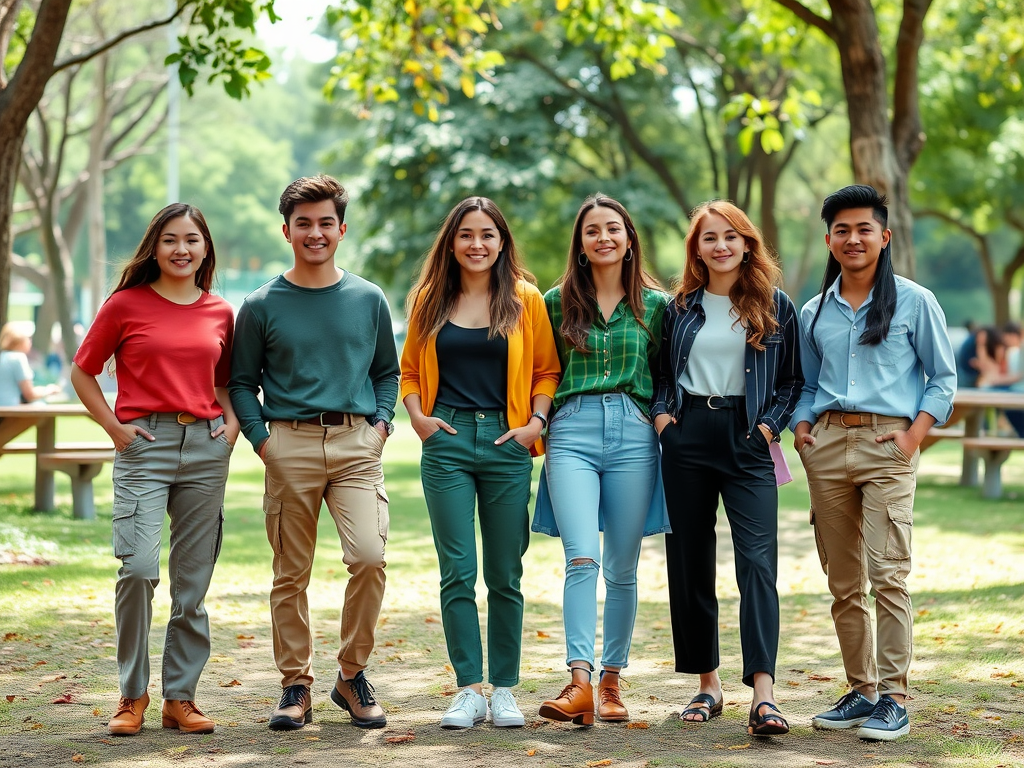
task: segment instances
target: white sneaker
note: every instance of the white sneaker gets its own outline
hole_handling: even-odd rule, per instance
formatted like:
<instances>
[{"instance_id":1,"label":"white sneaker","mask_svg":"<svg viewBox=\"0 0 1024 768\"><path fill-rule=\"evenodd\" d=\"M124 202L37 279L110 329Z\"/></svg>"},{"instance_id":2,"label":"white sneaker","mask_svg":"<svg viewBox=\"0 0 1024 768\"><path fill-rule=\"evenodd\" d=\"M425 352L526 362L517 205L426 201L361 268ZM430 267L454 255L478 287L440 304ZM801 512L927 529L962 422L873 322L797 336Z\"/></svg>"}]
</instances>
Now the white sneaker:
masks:
<instances>
[{"instance_id":1,"label":"white sneaker","mask_svg":"<svg viewBox=\"0 0 1024 768\"><path fill-rule=\"evenodd\" d=\"M485 720L488 708L487 699L470 688L464 688L456 697L440 721L441 727L447 729L462 729L469 728Z\"/></svg>"},{"instance_id":2,"label":"white sneaker","mask_svg":"<svg viewBox=\"0 0 1024 768\"><path fill-rule=\"evenodd\" d=\"M525 723L525 718L517 705L510 688L499 687L494 689L491 696L490 703L493 724L497 727L522 727Z\"/></svg>"}]
</instances>

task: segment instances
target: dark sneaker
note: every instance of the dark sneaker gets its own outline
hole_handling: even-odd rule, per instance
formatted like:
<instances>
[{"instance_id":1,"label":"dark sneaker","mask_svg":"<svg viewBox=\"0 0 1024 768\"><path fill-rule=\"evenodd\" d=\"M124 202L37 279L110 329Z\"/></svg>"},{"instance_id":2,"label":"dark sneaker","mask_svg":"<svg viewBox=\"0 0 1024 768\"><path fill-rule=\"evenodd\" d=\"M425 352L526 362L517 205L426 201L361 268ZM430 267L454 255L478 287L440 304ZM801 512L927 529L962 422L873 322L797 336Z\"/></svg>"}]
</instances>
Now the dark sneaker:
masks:
<instances>
[{"instance_id":1,"label":"dark sneaker","mask_svg":"<svg viewBox=\"0 0 1024 768\"><path fill-rule=\"evenodd\" d=\"M296 684L285 688L278 707L271 714L269 725L270 730L294 730L301 729L304 725L312 722L311 701L310 687L300 684Z\"/></svg>"},{"instance_id":2,"label":"dark sneaker","mask_svg":"<svg viewBox=\"0 0 1024 768\"><path fill-rule=\"evenodd\" d=\"M340 672L335 686L331 693L331 699L340 707L350 713L352 724L362 728L382 728L386 726L386 717L384 711L377 703L373 695L374 689L365 677L361 670L352 680L343 680Z\"/></svg>"},{"instance_id":3,"label":"dark sneaker","mask_svg":"<svg viewBox=\"0 0 1024 768\"><path fill-rule=\"evenodd\" d=\"M871 717L876 705L869 700L856 690L852 690L838 700L833 708L814 717L811 722L813 727L819 729L848 729L862 725Z\"/></svg>"},{"instance_id":4,"label":"dark sneaker","mask_svg":"<svg viewBox=\"0 0 1024 768\"><path fill-rule=\"evenodd\" d=\"M890 695L882 695L869 718L860 728L857 734L860 739L868 741L889 741L897 739L909 733L909 715L905 707L901 706Z\"/></svg>"}]
</instances>

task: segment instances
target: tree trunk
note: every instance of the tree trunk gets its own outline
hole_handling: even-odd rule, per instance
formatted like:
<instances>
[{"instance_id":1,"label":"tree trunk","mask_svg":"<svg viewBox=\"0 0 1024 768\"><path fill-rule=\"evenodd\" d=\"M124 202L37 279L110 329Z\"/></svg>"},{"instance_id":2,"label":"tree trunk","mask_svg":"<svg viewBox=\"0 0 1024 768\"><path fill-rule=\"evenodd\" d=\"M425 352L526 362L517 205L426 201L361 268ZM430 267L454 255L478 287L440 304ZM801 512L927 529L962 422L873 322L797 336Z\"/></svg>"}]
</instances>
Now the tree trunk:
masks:
<instances>
[{"instance_id":1,"label":"tree trunk","mask_svg":"<svg viewBox=\"0 0 1024 768\"><path fill-rule=\"evenodd\" d=\"M71 362L77 350L77 338L74 325L74 286L73 265L70 254L63 240L59 222L55 219L52 209L47 207L40 211L41 215L40 237L52 278L51 282L57 317L62 332L62 345L66 363Z\"/></svg>"},{"instance_id":2,"label":"tree trunk","mask_svg":"<svg viewBox=\"0 0 1024 768\"><path fill-rule=\"evenodd\" d=\"M23 124L19 132L10 140L0 141L0 325L8 321L8 305L11 282L10 264L13 245L11 230L15 189L21 160L21 150L26 131L26 124Z\"/></svg>"},{"instance_id":3,"label":"tree trunk","mask_svg":"<svg viewBox=\"0 0 1024 768\"><path fill-rule=\"evenodd\" d=\"M889 226L892 230L892 255L894 268L897 273L910 277L914 274L913 218L909 200L908 174L916 153L905 153L907 162L900 162L889 114L889 100L885 57L883 53L874 11L869 0L829 0L833 18L849 115L851 156L854 176L858 183L871 185L889 198ZM913 98L916 102L916 87Z\"/></svg>"},{"instance_id":4,"label":"tree trunk","mask_svg":"<svg viewBox=\"0 0 1024 768\"><path fill-rule=\"evenodd\" d=\"M88 207L88 231L90 275L88 283L90 290L90 307L82 307L82 322L90 325L106 295L107 285L105 224L103 192L104 186L103 170L105 133L108 122L107 55L98 56L96 79L97 105L90 141L87 189Z\"/></svg>"}]
</instances>

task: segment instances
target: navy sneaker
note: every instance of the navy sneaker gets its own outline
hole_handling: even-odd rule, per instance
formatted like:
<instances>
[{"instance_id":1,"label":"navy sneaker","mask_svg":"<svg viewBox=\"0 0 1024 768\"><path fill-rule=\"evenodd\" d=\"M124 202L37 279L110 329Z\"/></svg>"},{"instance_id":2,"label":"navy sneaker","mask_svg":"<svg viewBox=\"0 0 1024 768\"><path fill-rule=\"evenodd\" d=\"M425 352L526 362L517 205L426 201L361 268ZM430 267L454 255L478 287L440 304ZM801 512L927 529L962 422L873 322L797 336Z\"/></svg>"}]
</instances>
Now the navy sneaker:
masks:
<instances>
[{"instance_id":1,"label":"navy sneaker","mask_svg":"<svg viewBox=\"0 0 1024 768\"><path fill-rule=\"evenodd\" d=\"M882 695L869 718L860 728L857 735L860 739L868 741L891 741L908 734L910 729L908 711L888 695Z\"/></svg>"},{"instance_id":2,"label":"navy sneaker","mask_svg":"<svg viewBox=\"0 0 1024 768\"><path fill-rule=\"evenodd\" d=\"M814 728L832 730L847 729L859 726L866 722L872 715L876 705L856 690L851 690L837 701L833 708L814 717L811 722Z\"/></svg>"}]
</instances>

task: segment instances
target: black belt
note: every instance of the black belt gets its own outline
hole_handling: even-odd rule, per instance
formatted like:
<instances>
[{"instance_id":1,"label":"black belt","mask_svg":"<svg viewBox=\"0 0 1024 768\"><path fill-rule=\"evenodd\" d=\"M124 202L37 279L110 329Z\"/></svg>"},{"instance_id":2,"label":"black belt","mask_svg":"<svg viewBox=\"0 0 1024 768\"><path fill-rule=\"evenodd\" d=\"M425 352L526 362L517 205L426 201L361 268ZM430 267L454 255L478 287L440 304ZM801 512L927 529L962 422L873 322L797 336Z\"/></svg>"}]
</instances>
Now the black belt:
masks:
<instances>
[{"instance_id":1,"label":"black belt","mask_svg":"<svg viewBox=\"0 0 1024 768\"><path fill-rule=\"evenodd\" d=\"M709 396L688 394L686 400L687 400L686 407L692 409L720 410L725 409L741 409L745 407L745 396L723 396L713 395Z\"/></svg>"},{"instance_id":2,"label":"black belt","mask_svg":"<svg viewBox=\"0 0 1024 768\"><path fill-rule=\"evenodd\" d=\"M356 419L361 419L365 420L366 417L361 415L342 412L322 412L317 417L296 420L300 423L323 427L330 426L351 426L357 423Z\"/></svg>"}]
</instances>

